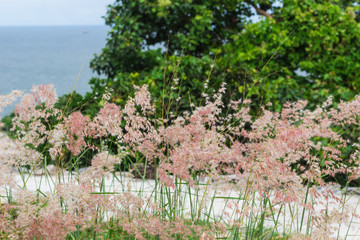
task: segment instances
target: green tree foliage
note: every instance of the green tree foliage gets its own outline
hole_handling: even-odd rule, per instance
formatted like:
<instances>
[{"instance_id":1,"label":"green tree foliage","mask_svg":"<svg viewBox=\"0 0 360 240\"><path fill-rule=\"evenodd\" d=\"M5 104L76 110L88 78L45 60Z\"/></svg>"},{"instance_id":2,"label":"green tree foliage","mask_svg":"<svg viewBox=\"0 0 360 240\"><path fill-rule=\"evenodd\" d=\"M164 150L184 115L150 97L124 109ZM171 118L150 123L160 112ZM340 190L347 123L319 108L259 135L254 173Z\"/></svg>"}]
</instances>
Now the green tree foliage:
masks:
<instances>
[{"instance_id":1,"label":"green tree foliage","mask_svg":"<svg viewBox=\"0 0 360 240\"><path fill-rule=\"evenodd\" d=\"M279 110L282 104L287 100L308 99L312 108L322 102L330 95L334 95L335 99L350 99L357 93L360 86L360 39L359 8L355 1L326 0L322 1L310 0L283 0L279 1L265 0L208 0L118 0L108 7L105 21L111 28L108 34L107 43L101 54L95 56L91 63L92 69L105 77L91 79L93 93L102 94L106 85L114 88L113 101L121 103L132 90L132 85L148 84L152 93L165 108L174 102L176 107L188 106L189 102L197 103L202 100L201 93L204 89L204 83L210 78L208 94L223 81L228 82L229 97L250 97L257 103L272 102L275 109ZM255 15L260 16L260 21L254 23L248 18ZM176 102L180 95L185 97Z\"/></svg>"},{"instance_id":2,"label":"green tree foliage","mask_svg":"<svg viewBox=\"0 0 360 240\"><path fill-rule=\"evenodd\" d=\"M106 79L92 79L93 88L95 92L101 92L105 86L111 86L114 90L114 100L121 102L131 90L133 84L148 84L152 93L159 98L163 97L169 101L176 99L180 94L186 97L186 101L196 102L200 97L204 82L210 74L211 66L214 62L216 55L215 49L230 41L234 34L239 34L244 28L245 19L251 15L251 7L239 1L228 0L214 1L194 1L188 0L164 1L143 1L117 1L109 7L105 18L106 24L113 28L109 31L107 44L100 55L96 55L91 64L94 71L105 75ZM225 80L227 74L213 71L211 83L218 83ZM179 84L171 89L171 85L179 79ZM163 48L156 48L162 44ZM162 50L166 47L166 53Z\"/></svg>"},{"instance_id":3,"label":"green tree foliage","mask_svg":"<svg viewBox=\"0 0 360 240\"><path fill-rule=\"evenodd\" d=\"M281 8L274 8L272 16L256 23L247 24L244 31L239 34L233 35L233 41L221 47L224 57L219 60L219 65L223 71L227 70L231 73L231 77L238 80L245 79L246 83L240 86L239 91L250 89L250 95L261 99L265 102L272 101L278 108L285 100L307 99L312 107L324 101L329 95L333 95L336 100L342 99L347 100L357 94L360 86L360 55L358 49L360 45L360 26L358 20L358 7L352 5L353 1L315 1L311 0L303 1L293 0L289 1L283 0ZM299 69L307 74L299 74Z\"/></svg>"}]
</instances>

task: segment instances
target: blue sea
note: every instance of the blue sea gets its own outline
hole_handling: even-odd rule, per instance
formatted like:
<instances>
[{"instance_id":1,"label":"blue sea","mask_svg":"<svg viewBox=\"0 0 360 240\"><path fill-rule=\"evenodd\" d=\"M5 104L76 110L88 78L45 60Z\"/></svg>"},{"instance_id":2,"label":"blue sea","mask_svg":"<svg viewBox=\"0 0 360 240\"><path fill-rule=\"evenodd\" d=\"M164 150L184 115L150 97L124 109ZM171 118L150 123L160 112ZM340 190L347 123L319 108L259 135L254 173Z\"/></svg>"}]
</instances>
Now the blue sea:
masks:
<instances>
[{"instance_id":1,"label":"blue sea","mask_svg":"<svg viewBox=\"0 0 360 240\"><path fill-rule=\"evenodd\" d=\"M0 95L9 93L15 89L26 91L30 90L33 85L53 83L59 96L66 93L70 93L74 87L77 79L76 90L78 93L83 94L90 91L89 80L98 74L92 72L89 66L89 63L95 53L100 53L102 48L105 47L108 27L104 26L37 26L35 27L0 27ZM3 116L11 111L13 106L4 109L0 116Z\"/></svg>"}]
</instances>

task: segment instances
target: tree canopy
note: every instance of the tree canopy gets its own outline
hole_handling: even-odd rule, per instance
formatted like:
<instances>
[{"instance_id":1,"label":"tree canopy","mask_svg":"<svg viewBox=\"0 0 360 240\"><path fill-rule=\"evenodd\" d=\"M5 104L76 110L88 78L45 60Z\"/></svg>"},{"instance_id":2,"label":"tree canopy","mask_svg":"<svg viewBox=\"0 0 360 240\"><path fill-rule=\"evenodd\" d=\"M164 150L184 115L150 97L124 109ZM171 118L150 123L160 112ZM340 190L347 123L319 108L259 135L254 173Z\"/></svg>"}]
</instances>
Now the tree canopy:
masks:
<instances>
[{"instance_id":1,"label":"tree canopy","mask_svg":"<svg viewBox=\"0 0 360 240\"><path fill-rule=\"evenodd\" d=\"M310 0L283 0L279 1L265 0L136 0L118 0L109 6L105 17L106 24L112 28L108 33L107 44L100 54L95 56L91 63L92 69L105 77L90 80L94 93L101 94L108 85L114 89L112 101L121 103L132 89L132 85L148 84L153 95L162 100L163 107L169 107L171 103L178 109L191 103L197 104L205 96L200 94L204 91L210 93L223 82L227 83L229 92L228 97L249 97L256 103L272 102L275 109L280 109L281 105L288 100L308 99L312 108L332 95L337 99L350 100L360 89L360 40L359 7L356 1L326 0L322 1ZM255 16L260 16L259 22L251 19Z\"/></svg>"}]
</instances>

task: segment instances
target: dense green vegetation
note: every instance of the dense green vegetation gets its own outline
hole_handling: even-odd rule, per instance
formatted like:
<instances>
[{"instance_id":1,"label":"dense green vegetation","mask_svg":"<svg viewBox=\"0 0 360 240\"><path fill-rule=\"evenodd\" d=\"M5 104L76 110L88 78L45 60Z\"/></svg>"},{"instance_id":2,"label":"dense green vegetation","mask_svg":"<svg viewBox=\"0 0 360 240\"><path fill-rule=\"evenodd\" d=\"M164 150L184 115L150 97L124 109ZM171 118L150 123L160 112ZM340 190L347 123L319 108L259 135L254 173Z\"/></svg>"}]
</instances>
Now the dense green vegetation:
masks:
<instances>
[{"instance_id":1,"label":"dense green vegetation","mask_svg":"<svg viewBox=\"0 0 360 240\"><path fill-rule=\"evenodd\" d=\"M322 1L309 0L303 1L292 0L272 1L267 0L241 1L227 0L223 1L167 0L157 1L153 0L123 1L119 0L109 6L105 19L106 23L111 29L108 34L107 43L101 54L95 56L91 63L92 69L106 78L93 78L91 82L94 94L103 94L105 87L113 87L113 102L122 103L131 90L133 84L148 84L152 93L166 108L180 96L185 96L174 107L188 106L189 101L196 104L202 101L201 93L204 89L205 82L209 81L208 94L223 81L227 82L231 97L250 97L257 103L272 102L275 109L279 110L282 104L289 100L308 99L312 108L327 99L330 94L336 99L350 100L357 92L360 86L359 75L360 55L357 50L360 45L359 7L355 1L326 0ZM259 22L252 22L250 16L261 16Z\"/></svg>"}]
</instances>

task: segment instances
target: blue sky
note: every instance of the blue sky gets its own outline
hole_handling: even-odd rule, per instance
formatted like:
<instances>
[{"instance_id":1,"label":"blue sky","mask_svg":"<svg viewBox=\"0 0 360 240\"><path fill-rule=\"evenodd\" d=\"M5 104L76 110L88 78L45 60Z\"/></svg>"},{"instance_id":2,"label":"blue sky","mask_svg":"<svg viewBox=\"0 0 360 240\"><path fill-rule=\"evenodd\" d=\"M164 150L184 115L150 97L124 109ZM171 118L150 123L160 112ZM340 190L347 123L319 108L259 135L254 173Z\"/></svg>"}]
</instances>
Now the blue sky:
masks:
<instances>
[{"instance_id":1,"label":"blue sky","mask_svg":"<svg viewBox=\"0 0 360 240\"><path fill-rule=\"evenodd\" d=\"M104 21L101 17L105 15L106 11L106 6L114 2L114 0L0 0L0 26L40 26L63 25L104 25Z\"/></svg>"}]
</instances>

